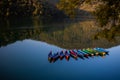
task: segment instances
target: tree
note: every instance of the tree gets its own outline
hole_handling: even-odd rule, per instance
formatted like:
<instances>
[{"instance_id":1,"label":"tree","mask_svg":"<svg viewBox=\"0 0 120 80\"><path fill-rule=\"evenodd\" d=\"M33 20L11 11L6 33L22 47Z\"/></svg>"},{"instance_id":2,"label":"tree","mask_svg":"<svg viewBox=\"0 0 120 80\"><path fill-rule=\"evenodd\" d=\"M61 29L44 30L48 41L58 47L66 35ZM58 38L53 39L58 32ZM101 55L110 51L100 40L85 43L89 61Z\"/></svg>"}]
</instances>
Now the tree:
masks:
<instances>
[{"instance_id":1,"label":"tree","mask_svg":"<svg viewBox=\"0 0 120 80\"><path fill-rule=\"evenodd\" d=\"M70 16L72 15L72 18L75 14L75 9L84 2L88 3L92 3L92 5L96 4L97 3L101 3L95 8L97 9L93 12L97 20L100 25L100 26L104 27L102 26L113 26L120 25L120 0L60 0L59 5L58 3L58 7L59 9L64 11L65 13L66 14Z\"/></svg>"},{"instance_id":2,"label":"tree","mask_svg":"<svg viewBox=\"0 0 120 80\"><path fill-rule=\"evenodd\" d=\"M60 0L58 4L57 5L58 9L62 10L65 14L73 18L75 15L75 11L79 6L81 4L86 0Z\"/></svg>"},{"instance_id":3,"label":"tree","mask_svg":"<svg viewBox=\"0 0 120 80\"><path fill-rule=\"evenodd\" d=\"M45 0L1 0L0 3L0 19L2 18L15 17L13 16L17 17L15 16L20 17L30 17L34 16L47 17L51 18L51 17L53 18L57 16L58 17L62 15L62 16L66 16L65 15L61 13L62 12L58 10L57 7L49 3L49 1ZM60 12L61 14L61 15L59 14Z\"/></svg>"},{"instance_id":4,"label":"tree","mask_svg":"<svg viewBox=\"0 0 120 80\"><path fill-rule=\"evenodd\" d=\"M120 25L119 22L120 24L120 1L118 0L97 0L101 2L101 3L96 9L94 13L96 17L96 18L100 24L100 26L111 26L109 27L113 26Z\"/></svg>"}]
</instances>

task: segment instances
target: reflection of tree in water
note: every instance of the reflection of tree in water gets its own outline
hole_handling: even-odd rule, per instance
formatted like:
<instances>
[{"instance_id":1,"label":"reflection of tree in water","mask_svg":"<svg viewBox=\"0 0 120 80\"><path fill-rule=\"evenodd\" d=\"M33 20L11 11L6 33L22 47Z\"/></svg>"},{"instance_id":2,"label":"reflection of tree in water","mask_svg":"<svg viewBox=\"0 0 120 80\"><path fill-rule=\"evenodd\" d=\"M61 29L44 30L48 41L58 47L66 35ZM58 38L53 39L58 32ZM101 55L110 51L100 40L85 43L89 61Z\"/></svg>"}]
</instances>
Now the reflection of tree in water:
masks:
<instances>
[{"instance_id":1,"label":"reflection of tree in water","mask_svg":"<svg viewBox=\"0 0 120 80\"><path fill-rule=\"evenodd\" d=\"M79 48L98 47L102 47L107 48L113 46L118 45L120 44L119 40L120 40L119 38L113 43L110 42L112 41L106 40L110 37L106 37L106 39L101 38L95 39L93 39L94 34L95 34L100 30L95 26L94 26L92 21L86 21L75 23L63 23L65 22L59 23L53 23L45 24L42 22L38 20L39 21L31 21L30 25L29 27L25 26L25 27L21 25L23 27L15 27L7 28L0 30L0 46L5 46L9 44L13 43L19 40L30 39L41 41L44 41L48 43L56 45L63 48L70 49L76 48L81 49ZM118 28L117 29L113 29L109 30L113 33L110 34L114 33L114 36L118 36L119 34L119 32L117 32ZM107 33L108 31L107 32L103 32L106 33L103 35L108 35L111 33Z\"/></svg>"},{"instance_id":2,"label":"reflection of tree in water","mask_svg":"<svg viewBox=\"0 0 120 80\"><path fill-rule=\"evenodd\" d=\"M120 39L116 40L114 43L110 43L112 42L107 40L107 39L100 38L97 40L92 37L94 37L94 33L95 35L99 30L95 27L91 28L91 23L87 22L89 23L85 22L87 23L83 25L85 26L81 25L83 26L79 26L82 24L77 23L72 25L68 25L70 26L66 28L62 31L54 31L48 34L47 32L42 33L41 36L42 34L42 38L41 40L49 43L57 45L63 48L72 49L76 48L81 49L79 48L98 47L102 47L106 48L111 47L117 45L119 45L120 43L119 41Z\"/></svg>"},{"instance_id":3,"label":"reflection of tree in water","mask_svg":"<svg viewBox=\"0 0 120 80\"><path fill-rule=\"evenodd\" d=\"M116 41L117 37L120 36L120 26L116 26L118 27L113 27L110 29L105 29L97 33L94 37L94 39L104 38L108 40L109 41Z\"/></svg>"},{"instance_id":4,"label":"reflection of tree in water","mask_svg":"<svg viewBox=\"0 0 120 80\"><path fill-rule=\"evenodd\" d=\"M9 44L12 43L13 43L19 40L29 39L32 35L34 38L36 34L37 33L33 31L35 30L26 29L28 30L21 30L9 31L1 33L0 34L0 46L4 46ZM37 34L39 33L38 31Z\"/></svg>"},{"instance_id":5,"label":"reflection of tree in water","mask_svg":"<svg viewBox=\"0 0 120 80\"><path fill-rule=\"evenodd\" d=\"M33 18L35 19L27 18L15 18L11 19L11 18L8 20L0 21L0 27L1 25L0 34L0 46L4 46L9 44L12 43L13 43L19 40L30 39L40 40L41 38L40 34L42 33L40 32L50 32L56 30L56 31L59 30L63 29L64 27L59 26L57 27L54 25L52 20L50 21L49 19L45 19ZM51 24L49 25L46 24ZM57 25L57 22L56 23Z\"/></svg>"}]
</instances>

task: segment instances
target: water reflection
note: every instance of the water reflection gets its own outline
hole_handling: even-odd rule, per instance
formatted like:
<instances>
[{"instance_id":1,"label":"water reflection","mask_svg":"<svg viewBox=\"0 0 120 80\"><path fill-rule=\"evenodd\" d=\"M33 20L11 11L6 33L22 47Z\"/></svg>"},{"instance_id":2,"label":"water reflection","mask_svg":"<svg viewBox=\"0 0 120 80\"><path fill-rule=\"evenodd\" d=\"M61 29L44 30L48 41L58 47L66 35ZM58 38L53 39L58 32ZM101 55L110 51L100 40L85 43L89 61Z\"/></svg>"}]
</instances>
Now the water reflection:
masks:
<instances>
[{"instance_id":1,"label":"water reflection","mask_svg":"<svg viewBox=\"0 0 120 80\"><path fill-rule=\"evenodd\" d=\"M120 64L120 53L119 55L120 49L120 39L119 32L116 33L114 42L107 39L109 37L99 37L98 39L94 39L94 35L95 35L102 30L95 26L93 21L73 22L68 21L58 22L48 22L35 19L29 20L31 19L16 19L16 21L14 20L9 21L5 22L0 22L0 75L0 79L7 80L57 80L55 79L62 80L99 80L97 79L104 80L102 79L109 80L120 80L120 70L119 72ZM110 56L104 55L106 56L93 56L89 57L88 54L84 55L84 59L78 58L80 57L76 58L79 60L76 60L68 55L66 56L61 60L59 58L55 59L54 60L55 64L51 64L47 59L49 51L53 51L54 53L59 52L63 50L74 49L78 49L89 48L97 47L101 47L106 48L109 52Z\"/></svg>"},{"instance_id":2,"label":"water reflection","mask_svg":"<svg viewBox=\"0 0 120 80\"><path fill-rule=\"evenodd\" d=\"M117 46L106 49L107 50L109 51L110 56L105 55L104 57L98 56L89 57L88 60L86 57L84 60L80 58L77 59L79 60L74 60L74 58L70 57L70 60L68 61L67 62L65 56L64 59L60 60L59 57L54 63L54 64L49 63L49 62L47 59L49 51L51 51L51 50L55 53L64 50L63 48L59 48L58 46L51 45L45 42L38 41L34 40L27 39L22 41L17 41L12 44L7 45L9 46L1 47L0 50L0 63L1 67L0 69L1 79L8 80L32 80L50 80L48 79L57 80L55 79L62 80L74 80L74 79L78 80L82 79L83 80L97 80L98 78L101 80L101 79L108 80L106 79L112 80L110 79L115 80L120 79L120 70L119 72L120 65L119 60L120 62L120 54L117 52L120 52L120 46ZM102 77L99 76L102 74ZM70 76L72 77L68 77L68 75ZM62 76L62 77L60 76L61 74Z\"/></svg>"},{"instance_id":3,"label":"water reflection","mask_svg":"<svg viewBox=\"0 0 120 80\"><path fill-rule=\"evenodd\" d=\"M100 33L103 33L103 35L106 35L104 34L108 32L106 30L104 33L102 32L100 28L97 27L94 23L94 21L89 21L75 22L70 20L66 20L61 22L58 21L54 22L47 20L49 21L45 21L38 19L29 19L25 18L27 19L18 19L9 21L1 22L3 24L0 24L1 27L0 32L0 46L5 46L9 44L13 43L19 40L30 39L41 41L44 41L49 43L52 44L56 45L60 47L68 49L72 49L77 48L75 49L85 48L92 47L90 48L96 47L100 47L107 48L118 45L120 44L120 42L119 29L117 32L116 29L111 29L112 32L112 30L116 31L116 35L113 35L112 36L111 38L107 37L106 38L102 37L99 37ZM112 40L113 36L114 36L114 43ZM99 33L99 35L95 35ZM113 34L113 31L112 33Z\"/></svg>"},{"instance_id":4,"label":"water reflection","mask_svg":"<svg viewBox=\"0 0 120 80\"><path fill-rule=\"evenodd\" d=\"M112 28L108 30L109 29L105 29L101 31L96 33L94 37L94 39L104 38L111 42L116 42L116 38L118 38L118 39L120 38L115 36L120 36L120 26L115 26L117 27L112 27Z\"/></svg>"}]
</instances>

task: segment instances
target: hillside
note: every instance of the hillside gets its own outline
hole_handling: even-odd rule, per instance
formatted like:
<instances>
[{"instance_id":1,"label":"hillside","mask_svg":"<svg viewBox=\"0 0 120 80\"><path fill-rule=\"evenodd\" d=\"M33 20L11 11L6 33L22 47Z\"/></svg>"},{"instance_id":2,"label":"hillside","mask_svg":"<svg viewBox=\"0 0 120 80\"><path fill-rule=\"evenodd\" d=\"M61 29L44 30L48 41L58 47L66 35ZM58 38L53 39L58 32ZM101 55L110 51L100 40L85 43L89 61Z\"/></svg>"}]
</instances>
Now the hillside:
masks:
<instances>
[{"instance_id":1,"label":"hillside","mask_svg":"<svg viewBox=\"0 0 120 80\"><path fill-rule=\"evenodd\" d=\"M1 0L0 3L0 8L1 6L0 13L0 18L15 17L32 17L36 16L43 17L53 18L53 19L57 17L59 18L64 17L65 17L64 13L61 11L54 5L56 2L55 0L51 1L47 0L20 0L22 1L18 0L14 0L16 1L10 0Z\"/></svg>"}]
</instances>

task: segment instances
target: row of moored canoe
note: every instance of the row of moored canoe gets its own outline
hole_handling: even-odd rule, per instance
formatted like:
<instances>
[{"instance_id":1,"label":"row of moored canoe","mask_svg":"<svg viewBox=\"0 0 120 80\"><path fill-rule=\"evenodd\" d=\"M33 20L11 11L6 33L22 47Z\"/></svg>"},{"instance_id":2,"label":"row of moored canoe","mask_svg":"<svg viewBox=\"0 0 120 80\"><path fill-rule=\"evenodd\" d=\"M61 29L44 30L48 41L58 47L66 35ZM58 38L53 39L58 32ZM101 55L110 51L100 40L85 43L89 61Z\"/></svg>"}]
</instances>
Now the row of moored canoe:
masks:
<instances>
[{"instance_id":1,"label":"row of moored canoe","mask_svg":"<svg viewBox=\"0 0 120 80\"><path fill-rule=\"evenodd\" d=\"M109 53L108 52L108 51L102 48L92 48L94 49L90 48L86 48L88 49L84 49L80 50L81 49L77 50L76 49L70 50L66 50L58 52L53 54L53 53L51 50L50 53L48 55L48 59L49 61L53 61L53 62L57 60L59 58L62 60L65 56L66 60L69 60L70 56L75 58L76 59L79 57L83 59L84 59L84 57L88 58L90 56L97 56L98 55L103 56Z\"/></svg>"}]
</instances>

